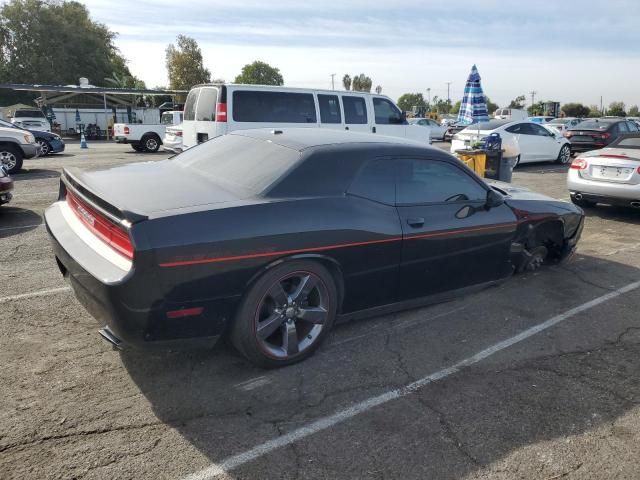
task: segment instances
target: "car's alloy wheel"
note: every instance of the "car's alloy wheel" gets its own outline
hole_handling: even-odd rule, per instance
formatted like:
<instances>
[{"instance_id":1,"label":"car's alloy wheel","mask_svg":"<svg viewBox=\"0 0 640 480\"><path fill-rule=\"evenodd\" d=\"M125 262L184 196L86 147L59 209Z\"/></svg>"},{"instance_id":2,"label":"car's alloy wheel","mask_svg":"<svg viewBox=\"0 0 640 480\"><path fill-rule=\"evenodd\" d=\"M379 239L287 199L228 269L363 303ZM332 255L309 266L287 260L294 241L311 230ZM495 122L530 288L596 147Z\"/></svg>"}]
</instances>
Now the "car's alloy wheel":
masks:
<instances>
[{"instance_id":1,"label":"car's alloy wheel","mask_svg":"<svg viewBox=\"0 0 640 480\"><path fill-rule=\"evenodd\" d=\"M311 261L299 260L286 262L270 270L253 285L243 300L231 329L231 340L238 350L256 365L269 368L287 365L301 360L311 355L324 339L334 323L337 307L337 293L333 277L321 264Z\"/></svg>"},{"instance_id":2,"label":"car's alloy wheel","mask_svg":"<svg viewBox=\"0 0 640 480\"><path fill-rule=\"evenodd\" d=\"M41 156L45 156L49 154L50 152L50 147L47 141L42 139L38 139L38 143L40 146L41 152Z\"/></svg>"},{"instance_id":3,"label":"car's alloy wheel","mask_svg":"<svg viewBox=\"0 0 640 480\"><path fill-rule=\"evenodd\" d=\"M15 169L17 164L17 160L16 156L13 152L6 150L0 150L0 161L7 169L11 173Z\"/></svg>"},{"instance_id":4,"label":"car's alloy wheel","mask_svg":"<svg viewBox=\"0 0 640 480\"><path fill-rule=\"evenodd\" d=\"M160 144L159 140L155 137L151 136L144 139L144 144L145 150L149 152L154 153L159 149Z\"/></svg>"},{"instance_id":5,"label":"car's alloy wheel","mask_svg":"<svg viewBox=\"0 0 640 480\"><path fill-rule=\"evenodd\" d=\"M571 150L569 146L565 144L560 150L557 161L561 164L567 164L571 162Z\"/></svg>"}]
</instances>

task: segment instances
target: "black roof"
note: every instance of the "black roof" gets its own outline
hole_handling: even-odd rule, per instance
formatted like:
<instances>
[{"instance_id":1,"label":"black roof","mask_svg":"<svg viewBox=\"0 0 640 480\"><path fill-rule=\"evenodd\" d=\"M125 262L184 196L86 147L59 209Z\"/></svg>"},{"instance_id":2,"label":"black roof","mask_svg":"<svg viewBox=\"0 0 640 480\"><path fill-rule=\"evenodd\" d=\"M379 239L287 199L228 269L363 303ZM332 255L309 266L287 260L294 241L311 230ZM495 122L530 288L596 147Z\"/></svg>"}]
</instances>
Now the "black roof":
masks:
<instances>
[{"instance_id":1,"label":"black roof","mask_svg":"<svg viewBox=\"0 0 640 480\"><path fill-rule=\"evenodd\" d=\"M233 135L238 135L271 142L278 145L300 151L315 147L328 145L367 144L396 145L434 150L439 150L417 141L397 137L393 137L377 134L354 132L330 129L315 128L286 128L264 129L238 130L229 133Z\"/></svg>"}]
</instances>

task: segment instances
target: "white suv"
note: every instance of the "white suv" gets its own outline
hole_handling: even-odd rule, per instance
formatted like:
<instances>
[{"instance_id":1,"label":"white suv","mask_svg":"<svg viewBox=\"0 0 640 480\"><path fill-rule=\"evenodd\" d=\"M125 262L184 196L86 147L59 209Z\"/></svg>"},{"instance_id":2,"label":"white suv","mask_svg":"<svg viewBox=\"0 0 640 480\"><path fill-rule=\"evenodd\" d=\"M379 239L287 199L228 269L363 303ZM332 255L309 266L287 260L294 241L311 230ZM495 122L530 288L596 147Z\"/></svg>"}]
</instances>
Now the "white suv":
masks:
<instances>
[{"instance_id":1,"label":"white suv","mask_svg":"<svg viewBox=\"0 0 640 480\"><path fill-rule=\"evenodd\" d=\"M34 135L27 131L22 129L0 127L0 163L4 165L10 174L17 172L22 168L23 160L35 157L39 154L39 145L36 141Z\"/></svg>"}]
</instances>

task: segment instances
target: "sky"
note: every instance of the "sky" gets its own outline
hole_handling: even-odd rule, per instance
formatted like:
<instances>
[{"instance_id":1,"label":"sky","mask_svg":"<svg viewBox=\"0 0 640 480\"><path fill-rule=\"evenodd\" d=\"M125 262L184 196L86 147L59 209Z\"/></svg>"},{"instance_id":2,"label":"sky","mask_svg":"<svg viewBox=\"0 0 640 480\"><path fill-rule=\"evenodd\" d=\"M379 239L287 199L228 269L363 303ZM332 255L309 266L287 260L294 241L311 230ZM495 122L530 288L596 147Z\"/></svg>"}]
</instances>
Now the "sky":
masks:
<instances>
[{"instance_id":1,"label":"sky","mask_svg":"<svg viewBox=\"0 0 640 480\"><path fill-rule=\"evenodd\" d=\"M114 42L128 61L129 69L150 87L168 85L164 50L181 33L195 38L202 49L205 64L214 77L231 82L245 64L260 60L280 69L287 87L331 88L331 74L335 73L335 87L342 88L342 75L365 73L393 99L408 91L446 98L448 81L452 103L461 99L465 81L473 64L477 64L485 94L502 107L523 93L531 103L530 91L536 91L535 100L553 100L565 103L577 101L588 105L621 101L629 105L640 104L639 0L453 0L389 0L385 1L341 0L308 1L300 0L141 0L84 0L93 19L102 22L119 35Z\"/></svg>"}]
</instances>

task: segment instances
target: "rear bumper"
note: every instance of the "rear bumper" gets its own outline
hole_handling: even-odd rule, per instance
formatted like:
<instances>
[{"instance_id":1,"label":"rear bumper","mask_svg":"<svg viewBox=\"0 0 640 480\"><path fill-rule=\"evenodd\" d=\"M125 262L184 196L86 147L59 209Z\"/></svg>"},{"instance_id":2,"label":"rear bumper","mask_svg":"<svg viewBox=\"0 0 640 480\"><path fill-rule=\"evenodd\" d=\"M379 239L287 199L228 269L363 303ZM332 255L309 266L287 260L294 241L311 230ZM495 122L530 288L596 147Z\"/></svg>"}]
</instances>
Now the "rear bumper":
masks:
<instances>
[{"instance_id":1,"label":"rear bumper","mask_svg":"<svg viewBox=\"0 0 640 480\"><path fill-rule=\"evenodd\" d=\"M570 196L575 199L584 200L591 202L617 206L640 208L640 197L635 200L594 194L577 192L570 192Z\"/></svg>"},{"instance_id":2,"label":"rear bumper","mask_svg":"<svg viewBox=\"0 0 640 480\"><path fill-rule=\"evenodd\" d=\"M227 318L231 317L238 299L198 300L197 306L188 298L178 302L169 301L172 292L152 269L146 272L136 271L135 266L127 273L110 264L92 250L68 227L58 201L45 212L45 222L60 271L72 288L78 301L97 321L102 330L101 335L120 348L132 347L138 349L189 347L205 343L210 346L224 330ZM191 307L202 306L205 312L199 317L169 319L166 312Z\"/></svg>"},{"instance_id":3,"label":"rear bumper","mask_svg":"<svg viewBox=\"0 0 640 480\"><path fill-rule=\"evenodd\" d=\"M580 193L585 200L596 201L602 203L607 203L619 205L623 205L640 201L640 184L636 185L610 182L597 181L581 178L575 170L570 170L567 179L567 187L572 197ZM602 200L594 200L599 198Z\"/></svg>"},{"instance_id":4,"label":"rear bumper","mask_svg":"<svg viewBox=\"0 0 640 480\"><path fill-rule=\"evenodd\" d=\"M12 191L14 186L13 181L10 177L2 177L0 180L0 205L8 203L12 198Z\"/></svg>"},{"instance_id":5,"label":"rear bumper","mask_svg":"<svg viewBox=\"0 0 640 480\"><path fill-rule=\"evenodd\" d=\"M117 142L115 143L126 144L133 143L137 143L139 142L134 142L129 140L127 137L119 136L115 136L114 139Z\"/></svg>"},{"instance_id":6,"label":"rear bumper","mask_svg":"<svg viewBox=\"0 0 640 480\"><path fill-rule=\"evenodd\" d=\"M603 148L607 145L602 144L590 143L570 143L570 147L572 152L585 152L594 150L598 150Z\"/></svg>"}]
</instances>

